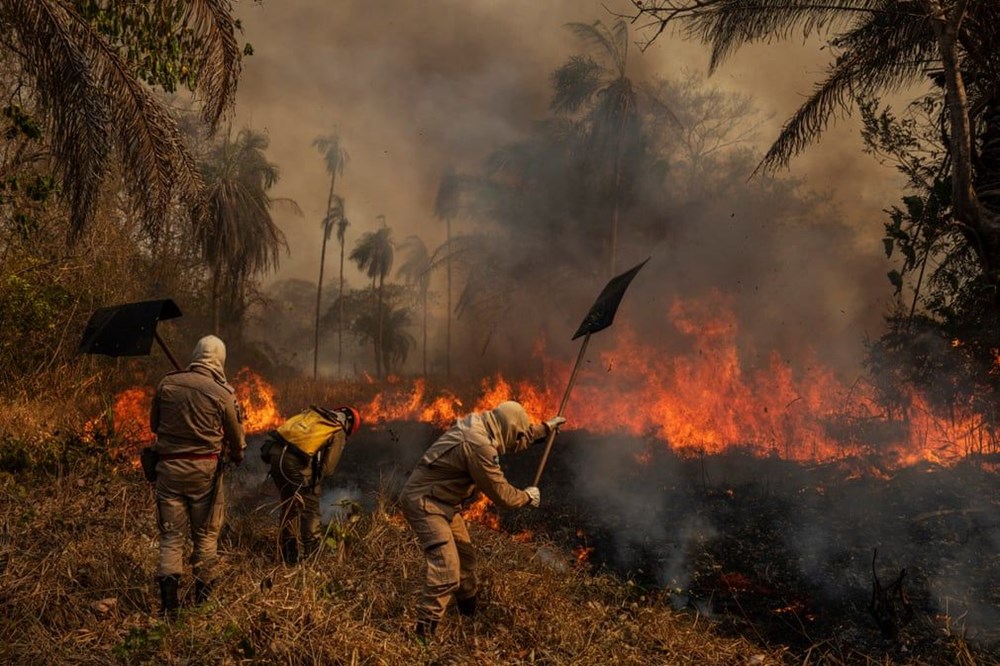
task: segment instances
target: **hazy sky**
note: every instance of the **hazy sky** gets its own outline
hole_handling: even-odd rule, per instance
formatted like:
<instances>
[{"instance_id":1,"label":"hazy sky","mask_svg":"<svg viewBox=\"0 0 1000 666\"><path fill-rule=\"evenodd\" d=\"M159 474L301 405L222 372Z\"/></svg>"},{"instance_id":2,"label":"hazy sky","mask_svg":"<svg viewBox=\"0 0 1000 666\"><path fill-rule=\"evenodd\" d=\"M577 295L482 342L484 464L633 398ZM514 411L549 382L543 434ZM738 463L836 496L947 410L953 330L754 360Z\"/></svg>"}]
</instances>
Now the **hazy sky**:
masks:
<instances>
[{"instance_id":1,"label":"hazy sky","mask_svg":"<svg viewBox=\"0 0 1000 666\"><path fill-rule=\"evenodd\" d=\"M314 136L337 131L352 158L336 189L346 197L351 239L375 227L377 214L385 214L398 240L418 231L432 244L444 237L431 212L439 175L448 164L472 170L496 147L521 136L548 109L550 73L579 49L565 22L613 21L605 6L627 11L630 4L589 0L464 0L340 0L296 0L288 2L268 1L239 5L247 39L256 53L245 60L235 122L266 130L271 137L270 157L281 167L282 179L275 194L296 199L306 215L301 218L281 215L292 253L277 276L313 279L318 268L319 223L325 207L328 183L319 154L310 145ZM805 180L808 188L831 191L850 221L863 229L859 243L876 242L881 230L880 210L897 199L896 176L862 153L856 122L843 122L792 164L792 174ZM715 84L754 95L762 112L770 117L759 133L762 147L821 77L827 53L814 43L755 47L742 51L710 80ZM688 68L707 73L707 53L703 46L664 34L647 52L631 52L635 77L666 75Z\"/></svg>"},{"instance_id":2,"label":"hazy sky","mask_svg":"<svg viewBox=\"0 0 1000 666\"><path fill-rule=\"evenodd\" d=\"M465 172L476 171L491 151L525 136L548 112L551 73L582 48L565 23L614 20L607 7L625 12L632 6L623 0L339 0L268 0L239 4L239 13L255 55L246 59L238 96L235 126L251 125L270 134L269 155L283 173L274 195L296 199L305 214L300 218L281 211L277 217L287 236L291 252L272 279L316 279L329 181L321 157L311 144L316 136L337 131L351 160L336 187L347 203L349 248L385 214L397 241L417 232L432 248L444 240L443 224L432 215L440 175L450 164ZM712 243L741 243L742 234L731 234L727 240L695 237L691 247L652 248L678 271L717 262L722 287L743 301L741 318L757 327L771 327L761 343L785 347L789 340L809 340L819 330L827 337L813 341L831 362L855 373L862 354L861 336L878 334L891 291L885 276L890 267L880 252L884 209L899 201L902 183L896 173L863 153L856 115L841 120L791 165L790 175L803 181L804 189L828 194L848 230L829 235L829 208L824 222L827 232L804 230L792 242L775 233L752 247L728 246L729 258L713 259ZM815 41L744 48L708 80L710 85L753 96L763 120L755 142L761 154L823 75L830 53ZM680 79L686 69L707 75L708 52L705 46L665 33L645 52L630 50L630 74L635 81L661 77ZM346 279L356 287L366 281L349 266ZM333 244L327 258L336 262L337 247ZM745 237L758 238L749 226Z\"/></svg>"}]
</instances>

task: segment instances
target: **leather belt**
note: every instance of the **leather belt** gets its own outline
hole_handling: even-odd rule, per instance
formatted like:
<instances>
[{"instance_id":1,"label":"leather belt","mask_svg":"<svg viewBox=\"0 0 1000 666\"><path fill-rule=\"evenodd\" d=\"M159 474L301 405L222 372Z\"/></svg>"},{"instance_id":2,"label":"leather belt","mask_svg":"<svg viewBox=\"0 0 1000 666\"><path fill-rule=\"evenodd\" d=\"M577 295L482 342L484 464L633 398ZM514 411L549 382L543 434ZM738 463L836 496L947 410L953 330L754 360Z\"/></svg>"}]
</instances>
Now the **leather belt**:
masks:
<instances>
[{"instance_id":1,"label":"leather belt","mask_svg":"<svg viewBox=\"0 0 1000 666\"><path fill-rule=\"evenodd\" d=\"M180 459L187 460L201 460L218 459L219 455L218 453L205 454L187 453L175 453L171 454L159 454L159 460L176 460Z\"/></svg>"}]
</instances>

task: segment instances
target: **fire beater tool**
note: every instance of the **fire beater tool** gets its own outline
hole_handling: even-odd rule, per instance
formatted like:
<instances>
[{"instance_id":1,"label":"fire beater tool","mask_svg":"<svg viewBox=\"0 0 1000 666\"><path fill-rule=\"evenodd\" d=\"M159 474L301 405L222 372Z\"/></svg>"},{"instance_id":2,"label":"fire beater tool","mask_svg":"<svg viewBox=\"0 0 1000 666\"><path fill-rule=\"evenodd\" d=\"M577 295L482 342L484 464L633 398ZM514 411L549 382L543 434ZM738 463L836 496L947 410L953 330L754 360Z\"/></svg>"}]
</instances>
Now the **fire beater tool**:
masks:
<instances>
[{"instance_id":1,"label":"fire beater tool","mask_svg":"<svg viewBox=\"0 0 1000 666\"><path fill-rule=\"evenodd\" d=\"M101 308L93 313L85 329L79 348L80 353L101 354L115 357L149 355L153 341L157 343L178 372L183 369L156 329L157 322L181 317L183 313L172 299L162 299L123 304Z\"/></svg>"},{"instance_id":2,"label":"fire beater tool","mask_svg":"<svg viewBox=\"0 0 1000 666\"><path fill-rule=\"evenodd\" d=\"M647 259L627 271L609 280L593 304L571 340L584 336L556 416L563 416L573 386L592 334L611 326L624 294L634 277L650 258ZM545 448L533 481L531 485L538 486L542 474L555 439L558 429L551 429L547 437Z\"/></svg>"}]
</instances>

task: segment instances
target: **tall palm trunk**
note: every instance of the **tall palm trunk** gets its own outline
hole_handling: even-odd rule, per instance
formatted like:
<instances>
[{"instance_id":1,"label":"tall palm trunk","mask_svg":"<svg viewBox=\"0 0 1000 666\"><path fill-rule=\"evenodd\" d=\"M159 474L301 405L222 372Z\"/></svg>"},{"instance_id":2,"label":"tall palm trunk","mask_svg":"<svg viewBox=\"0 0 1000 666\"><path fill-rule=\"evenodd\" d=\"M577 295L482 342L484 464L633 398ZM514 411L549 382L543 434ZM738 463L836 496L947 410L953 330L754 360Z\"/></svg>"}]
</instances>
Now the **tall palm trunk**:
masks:
<instances>
[{"instance_id":1,"label":"tall palm trunk","mask_svg":"<svg viewBox=\"0 0 1000 666\"><path fill-rule=\"evenodd\" d=\"M373 339L373 347L376 369L376 377L380 379L380 351L378 343L379 341L379 335L377 331ZM373 274L371 287L372 295L372 304L377 306L377 300L376 279Z\"/></svg>"},{"instance_id":2,"label":"tall palm trunk","mask_svg":"<svg viewBox=\"0 0 1000 666\"><path fill-rule=\"evenodd\" d=\"M220 260L216 260L215 265L212 271L211 296L211 329L213 334L218 336L220 333L220 305L221 295L220 291L221 287L220 283L221 281L220 274L222 269Z\"/></svg>"},{"instance_id":3,"label":"tall palm trunk","mask_svg":"<svg viewBox=\"0 0 1000 666\"><path fill-rule=\"evenodd\" d=\"M425 380L427 376L427 350L428 328L428 322L427 318L428 312L428 285L425 280L422 290L423 310L423 319L422 326L423 330L422 353L422 373Z\"/></svg>"},{"instance_id":4,"label":"tall palm trunk","mask_svg":"<svg viewBox=\"0 0 1000 666\"><path fill-rule=\"evenodd\" d=\"M446 218L446 242L447 246L446 267L446 290L447 294L446 301L446 378L451 379L451 346L452 290L452 266L451 253L452 249L450 243L452 236L451 220L450 216Z\"/></svg>"},{"instance_id":5,"label":"tall palm trunk","mask_svg":"<svg viewBox=\"0 0 1000 666\"><path fill-rule=\"evenodd\" d=\"M331 176L326 213L322 227L323 239L321 249L321 258L317 291L315 322L313 379L315 381L318 375L318 363L320 316L323 281L325 262L325 254L327 243L330 233L330 216L333 200L336 172L334 171Z\"/></svg>"},{"instance_id":6,"label":"tall palm trunk","mask_svg":"<svg viewBox=\"0 0 1000 666\"><path fill-rule=\"evenodd\" d=\"M377 350L376 354L377 364L377 378L382 379L383 364L382 366L383 334L384 324L383 320L384 314L384 275L380 274L379 280L378 297L378 311Z\"/></svg>"},{"instance_id":7,"label":"tall palm trunk","mask_svg":"<svg viewBox=\"0 0 1000 666\"><path fill-rule=\"evenodd\" d=\"M338 328L338 354L337 358L338 378L342 377L342 353L344 309L343 295L344 287L345 238L340 238L340 263L339 284L338 301L339 305Z\"/></svg>"},{"instance_id":8,"label":"tall palm trunk","mask_svg":"<svg viewBox=\"0 0 1000 666\"><path fill-rule=\"evenodd\" d=\"M618 248L618 241L619 221L622 198L621 193L622 179L623 146L627 111L623 110L616 137L613 178L613 205L610 235L610 267L609 278L616 274L616 268Z\"/></svg>"}]
</instances>

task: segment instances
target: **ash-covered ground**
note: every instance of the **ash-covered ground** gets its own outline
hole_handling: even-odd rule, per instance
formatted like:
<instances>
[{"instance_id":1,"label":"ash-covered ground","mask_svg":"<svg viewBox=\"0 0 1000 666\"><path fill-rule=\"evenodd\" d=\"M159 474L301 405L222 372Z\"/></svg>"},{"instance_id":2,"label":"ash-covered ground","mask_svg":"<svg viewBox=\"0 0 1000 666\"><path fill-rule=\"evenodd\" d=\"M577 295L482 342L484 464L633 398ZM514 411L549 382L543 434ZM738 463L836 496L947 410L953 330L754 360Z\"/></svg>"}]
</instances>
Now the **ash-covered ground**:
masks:
<instances>
[{"instance_id":1,"label":"ash-covered ground","mask_svg":"<svg viewBox=\"0 0 1000 666\"><path fill-rule=\"evenodd\" d=\"M804 464L751 456L739 450L716 456L679 456L660 440L625 437L612 438L571 431L559 435L541 483L543 505L539 510L501 511L501 526L512 533L532 530L540 541L550 541L581 554L585 566L617 573L648 592L650 598L714 618L724 629L802 650L821 643L849 644L864 653L927 654L949 634L965 635L986 663L1000 663L1000 482L987 461L970 459L950 468L926 465L887 472L876 461L855 459L823 464ZM371 508L380 490L392 497L438 432L421 423L395 423L361 432L352 438L324 496L324 515L335 516L343 499ZM873 596L872 558L877 548L876 573L886 587L906 568L903 584L914 614L893 638L880 631L869 609ZM230 482L241 485L245 501L264 507L273 490L257 455L255 438L246 464ZM540 445L524 453L501 460L510 482L522 487L530 484L542 452Z\"/></svg>"}]
</instances>

